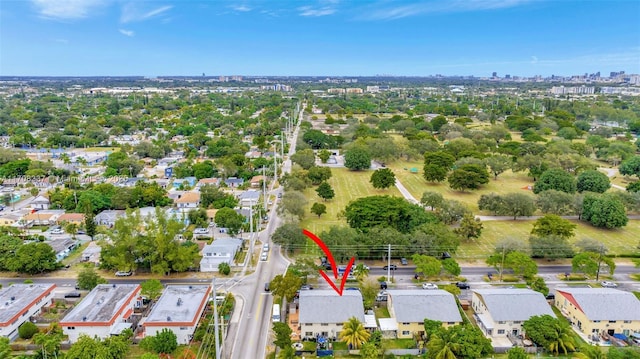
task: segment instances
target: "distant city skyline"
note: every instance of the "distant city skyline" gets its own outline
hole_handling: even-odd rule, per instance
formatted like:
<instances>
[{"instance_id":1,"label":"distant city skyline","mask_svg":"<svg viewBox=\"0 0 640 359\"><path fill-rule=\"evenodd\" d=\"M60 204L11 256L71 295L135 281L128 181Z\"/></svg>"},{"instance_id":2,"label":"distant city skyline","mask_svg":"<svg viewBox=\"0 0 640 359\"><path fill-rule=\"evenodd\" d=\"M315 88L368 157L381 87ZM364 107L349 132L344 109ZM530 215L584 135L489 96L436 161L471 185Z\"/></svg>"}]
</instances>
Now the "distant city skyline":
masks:
<instances>
[{"instance_id":1,"label":"distant city skyline","mask_svg":"<svg viewBox=\"0 0 640 359\"><path fill-rule=\"evenodd\" d=\"M199 1L53 0L31 0L27 1L3 1L0 5L0 76L166 76L231 75L259 76L372 76L383 74L398 76L428 76L433 75L491 77L495 71L500 76L568 76L600 72L604 78L611 72L624 71L628 74L640 74L640 2L631 0L613 1L482 0L374 1L317 0L313 1Z\"/></svg>"}]
</instances>

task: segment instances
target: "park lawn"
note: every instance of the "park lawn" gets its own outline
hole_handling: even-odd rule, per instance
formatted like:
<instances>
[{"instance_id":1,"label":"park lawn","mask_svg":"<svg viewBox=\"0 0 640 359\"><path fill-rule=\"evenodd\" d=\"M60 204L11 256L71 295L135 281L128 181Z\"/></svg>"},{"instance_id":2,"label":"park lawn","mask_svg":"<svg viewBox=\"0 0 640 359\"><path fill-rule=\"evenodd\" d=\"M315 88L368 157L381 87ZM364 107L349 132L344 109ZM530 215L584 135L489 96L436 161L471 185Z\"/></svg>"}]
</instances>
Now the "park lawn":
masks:
<instances>
[{"instance_id":1,"label":"park lawn","mask_svg":"<svg viewBox=\"0 0 640 359\"><path fill-rule=\"evenodd\" d=\"M457 200L465 204L475 213L479 213L477 203L481 195L491 193L504 194L516 192L533 193L526 188L533 185L533 179L529 177L523 172L514 173L510 170L498 176L497 181L490 177L490 182L479 189L463 192L452 190L446 181L439 183L431 183L426 181L423 177L423 161L396 161L388 165L394 172L396 176L412 195L419 201L425 191L439 192L446 199L452 199ZM419 173L411 173L410 168L417 168Z\"/></svg>"},{"instance_id":2,"label":"park lawn","mask_svg":"<svg viewBox=\"0 0 640 359\"><path fill-rule=\"evenodd\" d=\"M484 228L481 237L474 241L466 242L462 242L457 252L457 257L462 259L473 260L483 260L494 250L496 243L508 237L517 238L527 241L534 222L533 220L518 220L516 221L483 221ZM603 243L609 249L609 253L619 255L625 253L630 253L638 244L638 238L637 233L640 233L640 220L629 220L627 227L611 230L596 228L587 223L580 221L571 221L577 225L576 232L576 236L569 241L572 243L584 238L588 238L595 239Z\"/></svg>"},{"instance_id":3,"label":"park lawn","mask_svg":"<svg viewBox=\"0 0 640 359\"><path fill-rule=\"evenodd\" d=\"M374 189L369 180L373 171L369 170L365 171L351 171L345 168L331 168L332 176L328 181L334 190L335 194L334 198L325 202L317 195L316 190L317 186L312 186L304 191L305 195L308 200L307 214L301 224L302 228L307 229L317 234L325 230L328 230L330 226L346 226L346 220L338 218L338 214L353 200L364 197L378 195L402 196L395 186L382 190ZM328 212L320 217L310 212L311 206L316 202L325 204Z\"/></svg>"}]
</instances>

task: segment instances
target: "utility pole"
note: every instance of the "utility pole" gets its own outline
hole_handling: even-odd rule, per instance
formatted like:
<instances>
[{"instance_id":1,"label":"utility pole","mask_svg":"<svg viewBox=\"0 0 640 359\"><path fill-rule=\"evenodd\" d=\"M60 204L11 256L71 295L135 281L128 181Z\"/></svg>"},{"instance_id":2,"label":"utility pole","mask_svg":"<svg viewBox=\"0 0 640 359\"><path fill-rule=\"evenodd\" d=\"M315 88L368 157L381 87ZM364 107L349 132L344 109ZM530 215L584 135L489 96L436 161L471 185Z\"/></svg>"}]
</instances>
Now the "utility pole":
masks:
<instances>
[{"instance_id":1,"label":"utility pole","mask_svg":"<svg viewBox=\"0 0 640 359\"><path fill-rule=\"evenodd\" d=\"M390 270L391 260L390 262L391 254L391 244L388 244L388 257L387 274L387 281L390 281L390 274L391 268Z\"/></svg>"},{"instance_id":2,"label":"utility pole","mask_svg":"<svg viewBox=\"0 0 640 359\"><path fill-rule=\"evenodd\" d=\"M604 246L605 245L601 244L599 253L597 270L596 275L596 283L599 279L600 269L601 268L602 258L604 250Z\"/></svg>"},{"instance_id":3,"label":"utility pole","mask_svg":"<svg viewBox=\"0 0 640 359\"><path fill-rule=\"evenodd\" d=\"M262 178L263 186L263 197L264 207L265 215L267 212L267 201L268 201L267 197L266 186L266 181L265 168L263 165L262 169L263 179Z\"/></svg>"},{"instance_id":4,"label":"utility pole","mask_svg":"<svg viewBox=\"0 0 640 359\"><path fill-rule=\"evenodd\" d=\"M216 279L214 276L212 287L213 285L213 290L214 318L214 323L215 349L216 359L220 359L221 358L219 338L219 327L217 308L217 301L216 296L217 298L216 289Z\"/></svg>"}]
</instances>

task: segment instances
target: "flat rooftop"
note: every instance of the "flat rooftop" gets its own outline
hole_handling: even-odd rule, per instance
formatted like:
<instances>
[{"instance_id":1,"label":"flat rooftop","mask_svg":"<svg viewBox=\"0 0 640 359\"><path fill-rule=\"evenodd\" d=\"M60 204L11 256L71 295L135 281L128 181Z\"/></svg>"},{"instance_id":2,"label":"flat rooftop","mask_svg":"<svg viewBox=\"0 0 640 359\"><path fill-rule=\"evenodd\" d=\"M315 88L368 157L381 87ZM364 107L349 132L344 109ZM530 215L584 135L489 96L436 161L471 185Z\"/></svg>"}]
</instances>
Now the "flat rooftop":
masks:
<instances>
[{"instance_id":1,"label":"flat rooftop","mask_svg":"<svg viewBox=\"0 0 640 359\"><path fill-rule=\"evenodd\" d=\"M53 290L57 286L54 284L14 284L6 288L0 290L0 325L10 323L14 317L34 304L42 297Z\"/></svg>"},{"instance_id":2,"label":"flat rooftop","mask_svg":"<svg viewBox=\"0 0 640 359\"><path fill-rule=\"evenodd\" d=\"M108 324L132 297L138 294L140 287L138 284L101 284L95 288L69 313L64 318L61 322L61 324L69 322L80 323L84 322Z\"/></svg>"},{"instance_id":3,"label":"flat rooftop","mask_svg":"<svg viewBox=\"0 0 640 359\"><path fill-rule=\"evenodd\" d=\"M198 320L202 310L207 301L211 289L209 285L168 285L163 292L163 293L145 321L145 325L153 325L155 324L172 325L168 323L194 323Z\"/></svg>"}]
</instances>

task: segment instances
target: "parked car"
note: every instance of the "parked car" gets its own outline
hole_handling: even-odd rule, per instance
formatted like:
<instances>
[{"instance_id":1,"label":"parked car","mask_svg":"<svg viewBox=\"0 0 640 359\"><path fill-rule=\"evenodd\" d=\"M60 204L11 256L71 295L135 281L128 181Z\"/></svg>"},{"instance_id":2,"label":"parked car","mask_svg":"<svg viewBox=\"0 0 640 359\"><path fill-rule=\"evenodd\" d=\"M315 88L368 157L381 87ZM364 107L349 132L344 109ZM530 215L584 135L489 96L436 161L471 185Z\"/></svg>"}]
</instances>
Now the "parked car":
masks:
<instances>
[{"instance_id":1,"label":"parked car","mask_svg":"<svg viewBox=\"0 0 640 359\"><path fill-rule=\"evenodd\" d=\"M193 232L195 234L207 234L209 233L209 229L207 228L195 228Z\"/></svg>"},{"instance_id":2,"label":"parked car","mask_svg":"<svg viewBox=\"0 0 640 359\"><path fill-rule=\"evenodd\" d=\"M313 287L310 285L302 285L300 288L300 290L313 290Z\"/></svg>"},{"instance_id":3,"label":"parked car","mask_svg":"<svg viewBox=\"0 0 640 359\"><path fill-rule=\"evenodd\" d=\"M423 283L422 286L423 289L427 289L431 290L434 289L438 289L438 286L436 284L432 283Z\"/></svg>"},{"instance_id":4,"label":"parked car","mask_svg":"<svg viewBox=\"0 0 640 359\"><path fill-rule=\"evenodd\" d=\"M555 295L553 293L549 293L546 297L547 300L555 300Z\"/></svg>"},{"instance_id":5,"label":"parked car","mask_svg":"<svg viewBox=\"0 0 640 359\"><path fill-rule=\"evenodd\" d=\"M268 257L268 253L264 252L263 252L260 259L262 261L267 261Z\"/></svg>"},{"instance_id":6,"label":"parked car","mask_svg":"<svg viewBox=\"0 0 640 359\"><path fill-rule=\"evenodd\" d=\"M264 288L265 291L268 292L270 291L270 282L266 282Z\"/></svg>"},{"instance_id":7,"label":"parked car","mask_svg":"<svg viewBox=\"0 0 640 359\"><path fill-rule=\"evenodd\" d=\"M63 296L66 298L77 298L81 297L81 293L76 291L72 291L72 292L67 293Z\"/></svg>"},{"instance_id":8,"label":"parked car","mask_svg":"<svg viewBox=\"0 0 640 359\"><path fill-rule=\"evenodd\" d=\"M458 288L463 289L470 289L470 285L468 283L464 282L457 282L456 285Z\"/></svg>"},{"instance_id":9,"label":"parked car","mask_svg":"<svg viewBox=\"0 0 640 359\"><path fill-rule=\"evenodd\" d=\"M64 230L60 228L55 228L50 231L51 234L63 234L64 232Z\"/></svg>"},{"instance_id":10,"label":"parked car","mask_svg":"<svg viewBox=\"0 0 640 359\"><path fill-rule=\"evenodd\" d=\"M380 289L382 290L386 290L387 288L388 287L386 282L384 281L382 282L380 282Z\"/></svg>"},{"instance_id":11,"label":"parked car","mask_svg":"<svg viewBox=\"0 0 640 359\"><path fill-rule=\"evenodd\" d=\"M408 265L408 260L405 258L401 258L401 264L404 265Z\"/></svg>"},{"instance_id":12,"label":"parked car","mask_svg":"<svg viewBox=\"0 0 640 359\"><path fill-rule=\"evenodd\" d=\"M359 291L361 290L357 287L348 287L344 289L347 290L354 290Z\"/></svg>"},{"instance_id":13,"label":"parked car","mask_svg":"<svg viewBox=\"0 0 640 359\"><path fill-rule=\"evenodd\" d=\"M451 258L451 256L449 252L443 252L441 256L441 259L447 259Z\"/></svg>"},{"instance_id":14,"label":"parked car","mask_svg":"<svg viewBox=\"0 0 640 359\"><path fill-rule=\"evenodd\" d=\"M397 270L397 265L393 264L389 265L386 265L382 268L385 270Z\"/></svg>"},{"instance_id":15,"label":"parked car","mask_svg":"<svg viewBox=\"0 0 640 359\"><path fill-rule=\"evenodd\" d=\"M617 284L609 281L603 281L602 283L601 281L601 286L605 288L617 288L618 286Z\"/></svg>"},{"instance_id":16,"label":"parked car","mask_svg":"<svg viewBox=\"0 0 640 359\"><path fill-rule=\"evenodd\" d=\"M115 276L121 277L126 276L131 276L133 273L130 271L117 271L115 274Z\"/></svg>"},{"instance_id":17,"label":"parked car","mask_svg":"<svg viewBox=\"0 0 640 359\"><path fill-rule=\"evenodd\" d=\"M269 245L268 243L264 243L263 246L263 247L262 251L264 252L268 252L269 250Z\"/></svg>"}]
</instances>

